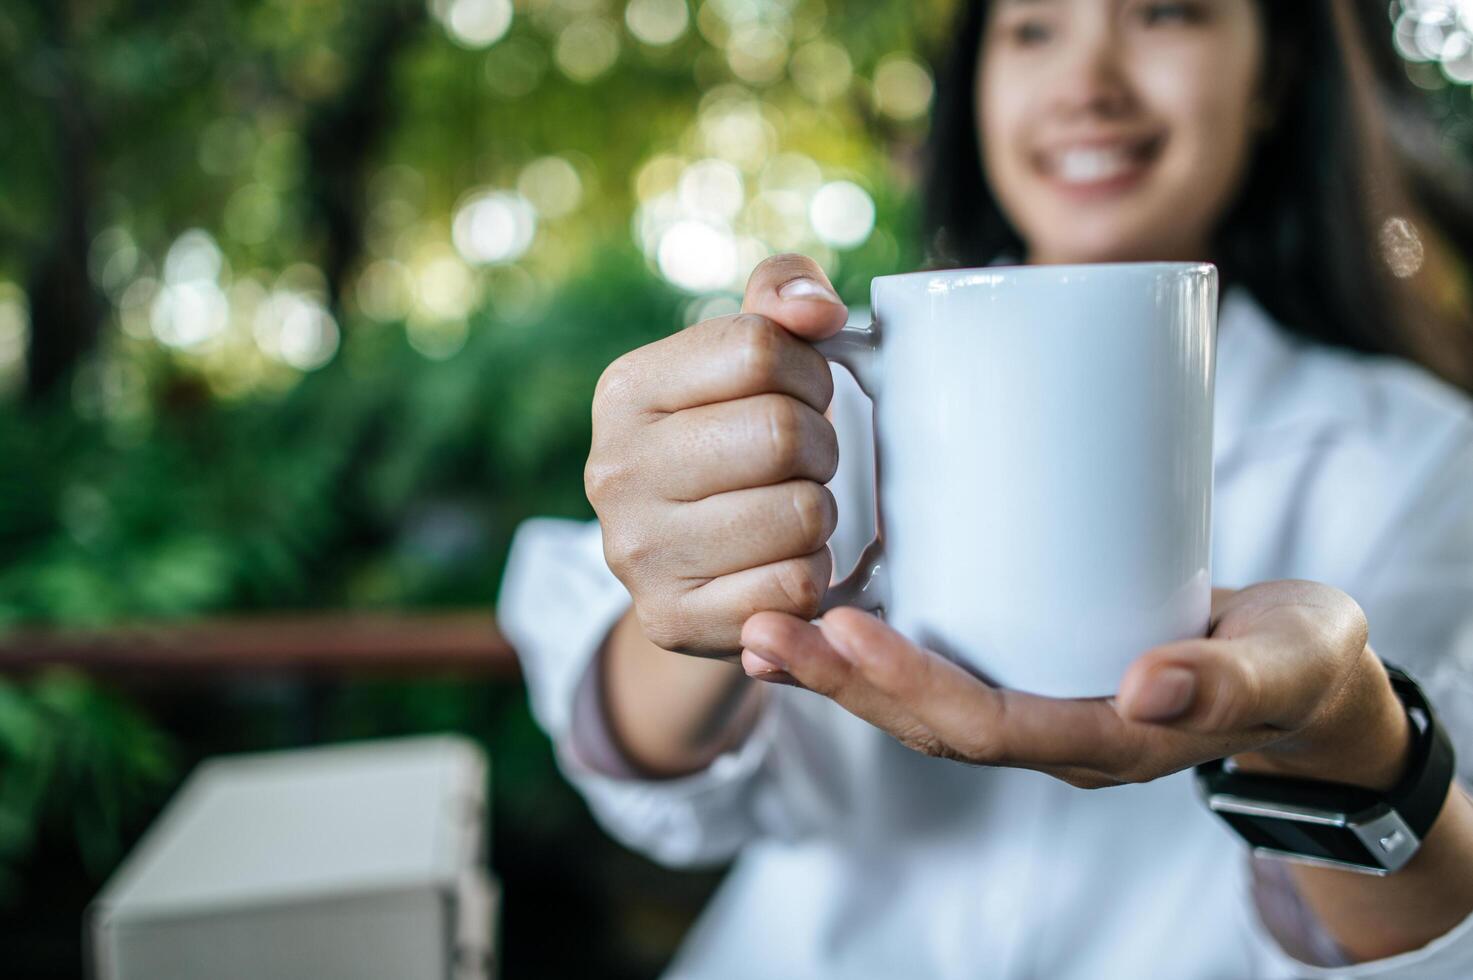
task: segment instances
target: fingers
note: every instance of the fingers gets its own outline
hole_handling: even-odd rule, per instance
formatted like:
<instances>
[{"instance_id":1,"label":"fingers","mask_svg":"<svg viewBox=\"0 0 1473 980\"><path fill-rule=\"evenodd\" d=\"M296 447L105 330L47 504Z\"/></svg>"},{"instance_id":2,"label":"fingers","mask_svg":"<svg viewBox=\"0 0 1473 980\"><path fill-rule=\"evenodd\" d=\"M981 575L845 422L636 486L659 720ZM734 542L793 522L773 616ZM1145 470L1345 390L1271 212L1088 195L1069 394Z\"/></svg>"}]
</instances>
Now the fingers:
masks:
<instances>
[{"instance_id":1,"label":"fingers","mask_svg":"<svg viewBox=\"0 0 1473 980\"><path fill-rule=\"evenodd\" d=\"M1245 732L1265 727L1281 731L1297 731L1340 693L1365 657L1365 618L1353 600L1334 589L1307 583L1282 582L1259 585L1228 596L1215 597L1213 637L1162 645L1140 656L1123 678L1118 701L1127 717L1205 733Z\"/></svg>"},{"instance_id":2,"label":"fingers","mask_svg":"<svg viewBox=\"0 0 1473 980\"><path fill-rule=\"evenodd\" d=\"M853 689L867 686L902 715L922 725L934 743L929 752L978 764L1078 770L1086 767L1101 773L1119 773L1121 779L1135 778L1142 773L1159 774L1149 767L1155 761L1144 740L1148 727L1127 724L1104 699L1080 700L1055 699L990 687L950 660L912 643L877 618L854 609L840 608L828 613L819 623L824 637L854 669L847 679L849 698L859 697ZM790 662L787 670L806 686L814 686L802 667ZM743 641L752 639L744 630Z\"/></svg>"},{"instance_id":3,"label":"fingers","mask_svg":"<svg viewBox=\"0 0 1473 980\"><path fill-rule=\"evenodd\" d=\"M595 393L595 413L621 415L633 411L658 414L769 392L790 395L821 412L829 405L833 392L832 374L824 358L811 346L765 316L745 313L704 320L678 333L625 354L606 369Z\"/></svg>"},{"instance_id":4,"label":"fingers","mask_svg":"<svg viewBox=\"0 0 1473 980\"><path fill-rule=\"evenodd\" d=\"M835 650L821 630L803 619L789 615L766 612L750 617L742 631L742 641L747 650L743 657L743 666L751 676L766 680L770 677L762 664L774 664L805 688L830 698L853 714L895 736L912 747L940 754L940 745L923 725L901 705L866 682L853 664Z\"/></svg>"},{"instance_id":5,"label":"fingers","mask_svg":"<svg viewBox=\"0 0 1473 980\"><path fill-rule=\"evenodd\" d=\"M832 556L827 546L812 553L713 578L684 593L680 600L673 625L692 643L705 648L740 650L742 625L757 612L769 610L792 614L806 620L815 616L832 574ZM669 649L674 648L651 636L655 643Z\"/></svg>"},{"instance_id":6,"label":"fingers","mask_svg":"<svg viewBox=\"0 0 1473 980\"><path fill-rule=\"evenodd\" d=\"M1122 681L1118 702L1125 716L1135 720L1169 724L1185 730L1230 733L1265 726L1285 731L1296 729L1319 699L1320 683L1312 679L1314 658L1308 654L1297 669L1280 652L1253 640L1212 641L1204 640L1158 647L1135 661Z\"/></svg>"},{"instance_id":7,"label":"fingers","mask_svg":"<svg viewBox=\"0 0 1473 980\"><path fill-rule=\"evenodd\" d=\"M837 333L846 322L847 312L821 267L812 259L798 254L781 254L766 259L756 267L749 278L742 306L743 312L760 314L779 324L786 330L809 341L822 339Z\"/></svg>"},{"instance_id":8,"label":"fingers","mask_svg":"<svg viewBox=\"0 0 1473 980\"><path fill-rule=\"evenodd\" d=\"M828 488L812 480L790 480L774 485L729 491L671 508L671 560L691 576L716 577L817 551L827 543L837 524L837 504Z\"/></svg>"},{"instance_id":9,"label":"fingers","mask_svg":"<svg viewBox=\"0 0 1473 980\"><path fill-rule=\"evenodd\" d=\"M657 459L679 461L665 475L660 491L667 500L694 501L731 490L765 486L796 478L826 483L833 477L838 465L838 440L832 424L810 406L785 395L766 394L688 409L669 416L650 427L647 451Z\"/></svg>"},{"instance_id":10,"label":"fingers","mask_svg":"<svg viewBox=\"0 0 1473 980\"><path fill-rule=\"evenodd\" d=\"M827 614L816 627L789 616L759 614L748 620L740 638L744 646L761 660L742 660L750 675L764 679L771 663L808 688L833 699L847 710L885 729L911 747L928 754L980 764L1036 769L1088 788L1151 780L1210 758L1258 748L1272 737L1260 731L1236 731L1230 734L1191 732L1125 718L1111 699L1056 699L988 686L951 661L910 642L873 616L842 607Z\"/></svg>"},{"instance_id":11,"label":"fingers","mask_svg":"<svg viewBox=\"0 0 1473 980\"><path fill-rule=\"evenodd\" d=\"M981 682L954 663L911 642L876 617L851 608L835 608L819 622L824 635L845 658L855 665L867 682L908 709L940 739L971 760L991 764L1005 755L997 737L1002 727L995 720L1001 708L997 690Z\"/></svg>"}]
</instances>

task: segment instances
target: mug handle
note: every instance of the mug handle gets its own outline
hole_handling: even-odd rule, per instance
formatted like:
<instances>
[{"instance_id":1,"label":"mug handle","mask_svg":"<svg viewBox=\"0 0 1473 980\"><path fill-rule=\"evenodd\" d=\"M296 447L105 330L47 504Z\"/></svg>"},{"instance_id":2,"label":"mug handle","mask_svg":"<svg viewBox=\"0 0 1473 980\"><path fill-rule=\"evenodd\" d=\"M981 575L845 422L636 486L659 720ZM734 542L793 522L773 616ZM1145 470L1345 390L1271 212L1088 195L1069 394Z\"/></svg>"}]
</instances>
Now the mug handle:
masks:
<instances>
[{"instance_id":1,"label":"mug handle","mask_svg":"<svg viewBox=\"0 0 1473 980\"><path fill-rule=\"evenodd\" d=\"M838 606L853 606L883 617L888 594L888 578L886 574L881 535L879 531L878 482L876 478L875 487L877 535L864 548L853 571L842 580L830 586L820 605L820 615ZM880 339L874 323L861 326L846 324L840 332L813 345L826 359L842 366L855 378L862 392L877 404L879 392L879 359ZM878 427L874 426L876 456L878 460Z\"/></svg>"}]
</instances>

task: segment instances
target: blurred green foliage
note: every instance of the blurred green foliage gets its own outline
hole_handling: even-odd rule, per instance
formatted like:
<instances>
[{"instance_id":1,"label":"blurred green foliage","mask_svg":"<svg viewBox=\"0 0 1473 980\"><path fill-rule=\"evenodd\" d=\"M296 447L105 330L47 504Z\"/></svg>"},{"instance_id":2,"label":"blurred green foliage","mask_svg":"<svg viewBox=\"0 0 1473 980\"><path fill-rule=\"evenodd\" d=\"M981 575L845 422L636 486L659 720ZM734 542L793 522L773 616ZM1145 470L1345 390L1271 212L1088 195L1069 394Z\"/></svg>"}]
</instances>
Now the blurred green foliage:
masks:
<instances>
[{"instance_id":1,"label":"blurred green foliage","mask_svg":"<svg viewBox=\"0 0 1473 980\"><path fill-rule=\"evenodd\" d=\"M0 4L0 624L85 624L254 610L482 605L492 602L512 529L530 514L592 516L581 490L593 383L611 358L711 313L734 309L746 267L771 250L808 250L826 264L846 300L864 303L870 276L917 266L925 251L915 234L915 163L931 87L926 58L946 42L950 0L323 0L25 0ZM86 864L100 875L117 857L126 830L178 776L185 750L124 696L66 673L0 683L0 902L19 895L13 875L43 825L67 825ZM548 757L520 701L486 699L477 686L358 684L332 705L328 736L461 727L497 744L498 794L515 809L551 780ZM1471 146L1465 91L1420 64L1415 77L1436 94L1450 142ZM818 186L843 186L838 214L816 206ZM689 240L710 254L667 247Z\"/></svg>"},{"instance_id":2,"label":"blurred green foliage","mask_svg":"<svg viewBox=\"0 0 1473 980\"><path fill-rule=\"evenodd\" d=\"M929 90L921 53L943 33L949 2L825 4L822 0L636 0L518 0L504 33L485 41L498 0L215 0L175 5L121 0L34 0L0 7L0 627L78 625L256 610L487 605L494 599L510 534L530 514L591 517L582 489L592 386L614 356L735 303L743 270L763 252L799 246L820 254L847 299L865 301L869 277L915 264L912 170ZM99 876L116 861L128 833L178 777L187 752L125 695L65 672L0 682L0 905L25 897L15 875L42 827L66 827L84 864ZM551 777L548 756L520 700L490 699L475 685L359 683L330 705L327 736L355 737L432 728L468 729L497 745L499 797L535 801ZM516 191L539 206L535 231L513 254L473 261L451 227L468 194ZM764 162L780 158L804 180L849 181L863 188L877 213L858 240L827 245L806 220L814 186L781 186ZM650 234L683 217L717 228L731 276L691 289L671 280ZM742 183L742 211L655 215L654 196L674 202L681 167L726 154ZM565 203L529 182L530 163L577 176ZM306 349L280 339L305 322Z\"/></svg>"}]
</instances>

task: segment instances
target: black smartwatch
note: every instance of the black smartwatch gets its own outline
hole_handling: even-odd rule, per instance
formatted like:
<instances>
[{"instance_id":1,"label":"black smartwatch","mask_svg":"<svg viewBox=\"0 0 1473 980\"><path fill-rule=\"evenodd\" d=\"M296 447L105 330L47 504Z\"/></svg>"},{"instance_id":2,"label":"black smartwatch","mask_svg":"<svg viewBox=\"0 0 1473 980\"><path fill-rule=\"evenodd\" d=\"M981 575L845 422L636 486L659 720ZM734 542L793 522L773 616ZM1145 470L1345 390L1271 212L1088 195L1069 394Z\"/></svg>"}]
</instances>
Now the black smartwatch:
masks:
<instances>
[{"instance_id":1,"label":"black smartwatch","mask_svg":"<svg viewBox=\"0 0 1473 980\"><path fill-rule=\"evenodd\" d=\"M1417 852L1444 804L1455 769L1453 747L1419 686L1403 670L1385 663L1393 688L1406 708L1413 731L1413 743L1405 773L1395 787L1385 794L1366 788L1316 780L1244 773L1218 760L1196 766L1197 785L1207 805L1252 847L1253 851L1307 863L1385 876L1400 869Z\"/></svg>"}]
</instances>

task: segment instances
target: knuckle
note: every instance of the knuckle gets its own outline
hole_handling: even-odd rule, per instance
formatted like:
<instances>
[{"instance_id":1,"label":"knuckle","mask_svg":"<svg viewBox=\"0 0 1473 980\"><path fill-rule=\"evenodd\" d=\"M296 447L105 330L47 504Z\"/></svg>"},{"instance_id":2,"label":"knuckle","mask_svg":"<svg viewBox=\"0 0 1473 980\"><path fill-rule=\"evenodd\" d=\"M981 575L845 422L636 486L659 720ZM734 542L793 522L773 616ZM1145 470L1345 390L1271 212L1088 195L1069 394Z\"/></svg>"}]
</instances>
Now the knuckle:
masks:
<instances>
[{"instance_id":1,"label":"knuckle","mask_svg":"<svg viewBox=\"0 0 1473 980\"><path fill-rule=\"evenodd\" d=\"M1236 658L1229 669L1218 672L1216 683L1211 685L1207 709L1202 723L1211 731L1229 730L1256 718L1263 696L1261 671L1247 658Z\"/></svg>"},{"instance_id":2,"label":"knuckle","mask_svg":"<svg viewBox=\"0 0 1473 980\"><path fill-rule=\"evenodd\" d=\"M736 314L731 322L737 361L743 379L755 388L768 385L776 378L783 352L782 338L778 334L780 328L764 317L754 314Z\"/></svg>"},{"instance_id":3,"label":"knuckle","mask_svg":"<svg viewBox=\"0 0 1473 980\"><path fill-rule=\"evenodd\" d=\"M625 482L627 467L623 461L606 457L602 455L590 455L584 469L584 487L588 499L597 507L598 503L607 500L616 493Z\"/></svg>"},{"instance_id":4,"label":"knuckle","mask_svg":"<svg viewBox=\"0 0 1473 980\"><path fill-rule=\"evenodd\" d=\"M824 589L816 580L806 563L790 560L778 564L775 569L776 584L785 598L788 607L785 611L811 619L816 614L824 594Z\"/></svg>"},{"instance_id":5,"label":"knuckle","mask_svg":"<svg viewBox=\"0 0 1473 980\"><path fill-rule=\"evenodd\" d=\"M797 522L798 540L802 544L804 553L816 550L826 542L831 534L834 511L832 493L825 487L812 481L802 481L794 486L792 493L792 503Z\"/></svg>"},{"instance_id":6,"label":"knuckle","mask_svg":"<svg viewBox=\"0 0 1473 980\"><path fill-rule=\"evenodd\" d=\"M801 419L796 405L791 399L781 396L775 396L769 400L766 413L767 435L773 463L785 472L793 470L801 458L803 447Z\"/></svg>"},{"instance_id":7,"label":"knuckle","mask_svg":"<svg viewBox=\"0 0 1473 980\"><path fill-rule=\"evenodd\" d=\"M840 449L836 430L828 420L824 419L824 423L820 428L820 438L824 455L824 464L822 469L823 481L827 482L833 479L837 472L840 458Z\"/></svg>"},{"instance_id":8,"label":"knuckle","mask_svg":"<svg viewBox=\"0 0 1473 980\"><path fill-rule=\"evenodd\" d=\"M638 572L648 566L656 551L655 545L649 536L623 524L617 524L611 527L604 527L604 549L606 562L621 580Z\"/></svg>"},{"instance_id":9,"label":"knuckle","mask_svg":"<svg viewBox=\"0 0 1473 980\"><path fill-rule=\"evenodd\" d=\"M595 387L593 399L594 414L599 415L617 411L629 401L630 393L635 386L636 372L628 355L623 355L609 364L600 375Z\"/></svg>"}]
</instances>

